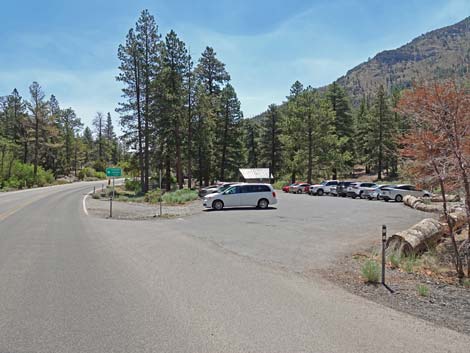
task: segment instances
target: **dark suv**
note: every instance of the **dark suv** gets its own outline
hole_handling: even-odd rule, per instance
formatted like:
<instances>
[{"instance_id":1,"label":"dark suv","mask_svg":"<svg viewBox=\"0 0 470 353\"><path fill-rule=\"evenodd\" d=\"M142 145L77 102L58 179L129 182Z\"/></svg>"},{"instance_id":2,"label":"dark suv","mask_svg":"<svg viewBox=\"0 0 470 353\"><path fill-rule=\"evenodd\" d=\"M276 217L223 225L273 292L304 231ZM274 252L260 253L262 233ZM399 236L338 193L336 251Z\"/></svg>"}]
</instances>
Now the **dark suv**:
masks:
<instances>
[{"instance_id":1,"label":"dark suv","mask_svg":"<svg viewBox=\"0 0 470 353\"><path fill-rule=\"evenodd\" d=\"M336 188L336 192L337 196L346 197L347 195L347 190L346 190L349 185L353 183L354 182L348 181L343 181L339 183Z\"/></svg>"}]
</instances>

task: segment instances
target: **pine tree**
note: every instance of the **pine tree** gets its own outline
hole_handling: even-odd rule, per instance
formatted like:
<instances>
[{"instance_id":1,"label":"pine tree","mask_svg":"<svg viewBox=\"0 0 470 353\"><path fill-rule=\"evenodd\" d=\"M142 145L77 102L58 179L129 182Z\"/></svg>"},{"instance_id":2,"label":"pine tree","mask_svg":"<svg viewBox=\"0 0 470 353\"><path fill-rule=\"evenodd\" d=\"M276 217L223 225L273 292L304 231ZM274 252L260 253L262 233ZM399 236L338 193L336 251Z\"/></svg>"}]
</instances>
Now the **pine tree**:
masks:
<instances>
[{"instance_id":1,"label":"pine tree","mask_svg":"<svg viewBox=\"0 0 470 353\"><path fill-rule=\"evenodd\" d=\"M196 77L199 85L198 92L198 101L201 105L198 109L199 119L197 125L200 130L197 135L202 136L202 130L205 136L213 136L215 132L213 129L216 125L214 120L217 116L218 100L222 85L229 81L230 77L225 68L225 64L216 58L216 54L212 47L207 47L200 58L196 70ZM198 153L199 165L200 179L204 179L204 184L209 185L213 168L214 152L212 148L210 149L203 145L205 143L204 139L199 139Z\"/></svg>"},{"instance_id":2,"label":"pine tree","mask_svg":"<svg viewBox=\"0 0 470 353\"><path fill-rule=\"evenodd\" d=\"M278 106L271 104L268 108L263 122L260 143L262 154L263 165L270 168L272 175L276 178L278 177L277 173L281 170L281 153L282 151L280 138L281 134L281 117Z\"/></svg>"},{"instance_id":3,"label":"pine tree","mask_svg":"<svg viewBox=\"0 0 470 353\"><path fill-rule=\"evenodd\" d=\"M104 159L105 161L104 154L104 127L105 127L103 114L101 112L97 112L95 117L93 121L93 125L95 130L96 138L96 142L98 146L98 161L100 166L102 166ZM103 168L98 168L101 169Z\"/></svg>"},{"instance_id":4,"label":"pine tree","mask_svg":"<svg viewBox=\"0 0 470 353\"><path fill-rule=\"evenodd\" d=\"M45 129L47 122L47 116L49 107L47 101L45 101L45 95L41 87L37 82L33 82L30 86L29 89L31 97L31 101L27 105L31 113L33 121L34 150L33 162L34 168L33 170L35 183L37 183L37 175L39 160L39 149L41 148L44 141L41 138L42 133Z\"/></svg>"},{"instance_id":5,"label":"pine tree","mask_svg":"<svg viewBox=\"0 0 470 353\"><path fill-rule=\"evenodd\" d=\"M217 131L219 132L216 137L219 152L218 159L220 163L220 171L218 175L219 180L226 180L227 174L233 179L237 174L237 169L243 164L242 137L241 125L242 115L240 104L233 86L227 84L221 92L220 102L221 106L219 111Z\"/></svg>"},{"instance_id":6,"label":"pine tree","mask_svg":"<svg viewBox=\"0 0 470 353\"><path fill-rule=\"evenodd\" d=\"M352 152L354 147L352 139L354 135L354 128L350 105L346 94L343 88L335 82L329 86L327 93L327 97L330 103L331 108L335 114L335 133L338 139L338 149L335 154L336 160L333 167L333 179L337 179L337 175L339 171L344 172L350 170L353 162L352 157Z\"/></svg>"},{"instance_id":7,"label":"pine tree","mask_svg":"<svg viewBox=\"0 0 470 353\"><path fill-rule=\"evenodd\" d=\"M143 10L137 22L135 31L137 44L140 55L140 80L142 87L139 91L142 101L142 108L141 119L143 119L143 125L144 171L144 192L149 191L150 165L150 142L151 124L157 118L151 116L151 85L157 73L160 53L159 45L160 41L160 37L156 23L155 18L150 14L148 10Z\"/></svg>"}]
</instances>

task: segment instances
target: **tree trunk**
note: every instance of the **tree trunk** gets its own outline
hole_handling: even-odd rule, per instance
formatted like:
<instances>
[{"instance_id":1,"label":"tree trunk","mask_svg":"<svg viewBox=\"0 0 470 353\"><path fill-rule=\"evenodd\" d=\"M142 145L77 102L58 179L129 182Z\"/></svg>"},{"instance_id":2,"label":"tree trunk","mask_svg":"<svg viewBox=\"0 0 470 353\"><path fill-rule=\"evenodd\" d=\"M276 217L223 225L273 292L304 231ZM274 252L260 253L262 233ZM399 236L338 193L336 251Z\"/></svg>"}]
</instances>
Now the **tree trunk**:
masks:
<instances>
[{"instance_id":1,"label":"tree trunk","mask_svg":"<svg viewBox=\"0 0 470 353\"><path fill-rule=\"evenodd\" d=\"M222 153L221 162L220 177L221 181L225 181L225 175L226 155L227 146L228 128L229 116L228 105L228 101L227 104L225 114L225 119L223 135L222 142Z\"/></svg>"},{"instance_id":2,"label":"tree trunk","mask_svg":"<svg viewBox=\"0 0 470 353\"><path fill-rule=\"evenodd\" d=\"M169 156L167 154L165 162L166 168L166 173L165 177L166 181L166 191L171 191L171 165Z\"/></svg>"},{"instance_id":3,"label":"tree trunk","mask_svg":"<svg viewBox=\"0 0 470 353\"><path fill-rule=\"evenodd\" d=\"M395 234L387 240L387 254L396 254L399 256L406 256L420 253L426 250L431 246L435 245L439 239L444 235L444 227L438 220L429 218L430 219L425 219L408 229Z\"/></svg>"},{"instance_id":4,"label":"tree trunk","mask_svg":"<svg viewBox=\"0 0 470 353\"><path fill-rule=\"evenodd\" d=\"M308 132L308 168L307 179L307 183L312 184L313 164L313 134L312 127L309 127Z\"/></svg>"}]
</instances>

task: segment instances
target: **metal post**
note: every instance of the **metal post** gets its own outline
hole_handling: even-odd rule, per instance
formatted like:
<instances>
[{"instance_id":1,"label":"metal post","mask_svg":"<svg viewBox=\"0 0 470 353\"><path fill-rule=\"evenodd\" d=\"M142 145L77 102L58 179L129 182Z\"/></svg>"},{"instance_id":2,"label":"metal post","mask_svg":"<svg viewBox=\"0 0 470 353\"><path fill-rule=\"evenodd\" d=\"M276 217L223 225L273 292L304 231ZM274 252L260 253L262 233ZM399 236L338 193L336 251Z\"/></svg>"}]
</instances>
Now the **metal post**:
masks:
<instances>
[{"instance_id":1,"label":"metal post","mask_svg":"<svg viewBox=\"0 0 470 353\"><path fill-rule=\"evenodd\" d=\"M100 191L104 192L104 184L102 184L102 190Z\"/></svg>"},{"instance_id":2,"label":"metal post","mask_svg":"<svg viewBox=\"0 0 470 353\"><path fill-rule=\"evenodd\" d=\"M93 192L93 196L95 194L96 186L94 186Z\"/></svg>"},{"instance_id":3,"label":"metal post","mask_svg":"<svg viewBox=\"0 0 470 353\"><path fill-rule=\"evenodd\" d=\"M112 198L116 197L115 196L115 177L113 177L112 190Z\"/></svg>"},{"instance_id":4,"label":"metal post","mask_svg":"<svg viewBox=\"0 0 470 353\"><path fill-rule=\"evenodd\" d=\"M386 261L385 257L386 247L387 230L386 225L383 225L382 228L382 283L385 287L385 267Z\"/></svg>"},{"instance_id":5,"label":"metal post","mask_svg":"<svg viewBox=\"0 0 470 353\"><path fill-rule=\"evenodd\" d=\"M110 200L110 218L112 218L112 203L113 199L111 195Z\"/></svg>"},{"instance_id":6,"label":"metal post","mask_svg":"<svg viewBox=\"0 0 470 353\"><path fill-rule=\"evenodd\" d=\"M162 214L162 171L160 168L159 175L159 186L160 190L159 205L159 215L161 218Z\"/></svg>"}]
</instances>

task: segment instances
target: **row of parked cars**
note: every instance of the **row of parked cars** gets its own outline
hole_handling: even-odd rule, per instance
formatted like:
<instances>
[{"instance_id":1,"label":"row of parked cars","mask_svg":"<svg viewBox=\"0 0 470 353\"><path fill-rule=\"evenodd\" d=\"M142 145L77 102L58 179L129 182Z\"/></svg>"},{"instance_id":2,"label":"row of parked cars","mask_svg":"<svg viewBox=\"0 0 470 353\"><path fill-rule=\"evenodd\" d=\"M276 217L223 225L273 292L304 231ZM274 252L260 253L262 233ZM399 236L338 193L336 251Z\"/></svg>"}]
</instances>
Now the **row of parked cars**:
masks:
<instances>
[{"instance_id":1,"label":"row of parked cars","mask_svg":"<svg viewBox=\"0 0 470 353\"><path fill-rule=\"evenodd\" d=\"M283 191L288 193L318 195L318 196L327 195L375 200L383 200L387 202L391 200L402 203L404 196L409 195L420 197L431 197L432 193L426 190L422 190L410 184L387 184L381 185L371 182L337 181L339 180L326 180L319 184L311 184L300 182L283 187Z\"/></svg>"}]
</instances>

